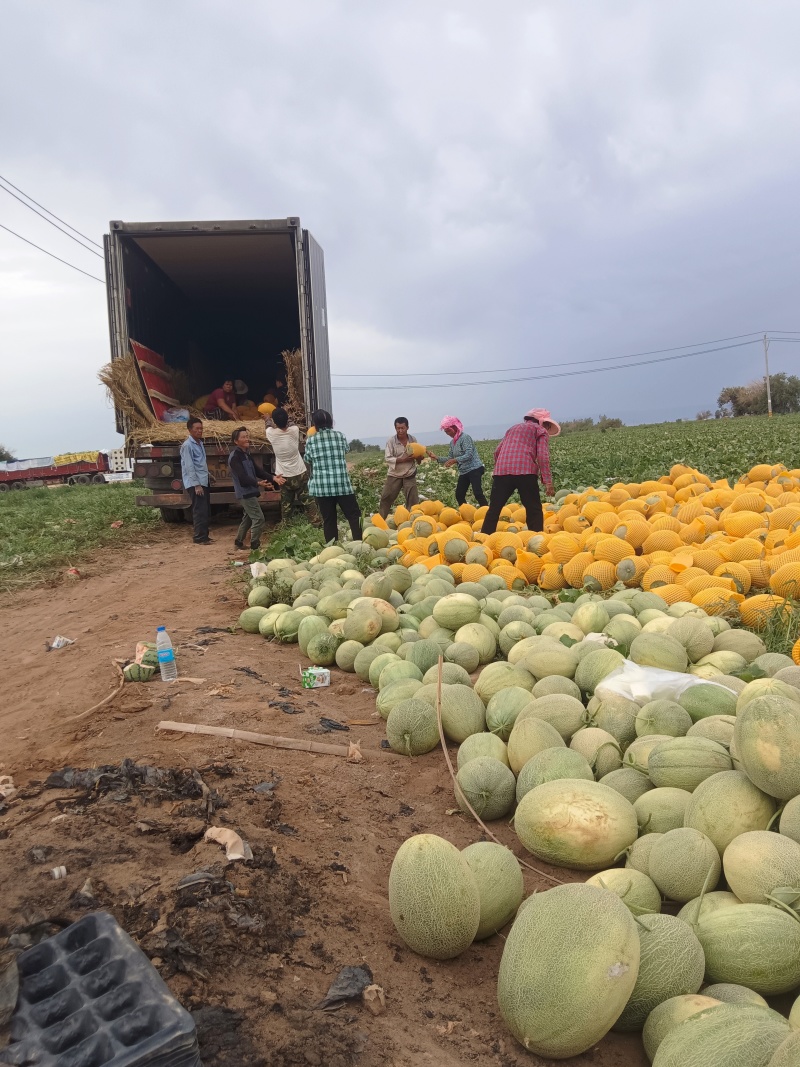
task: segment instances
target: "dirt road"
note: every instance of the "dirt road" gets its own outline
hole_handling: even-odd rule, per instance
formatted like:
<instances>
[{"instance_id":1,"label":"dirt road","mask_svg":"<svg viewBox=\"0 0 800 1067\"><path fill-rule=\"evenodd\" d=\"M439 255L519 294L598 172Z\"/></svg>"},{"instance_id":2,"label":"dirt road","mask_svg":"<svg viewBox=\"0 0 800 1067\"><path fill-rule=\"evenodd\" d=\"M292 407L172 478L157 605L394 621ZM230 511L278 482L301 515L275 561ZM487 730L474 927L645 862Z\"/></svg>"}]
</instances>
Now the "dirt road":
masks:
<instances>
[{"instance_id":1,"label":"dirt road","mask_svg":"<svg viewBox=\"0 0 800 1067\"><path fill-rule=\"evenodd\" d=\"M273 1066L379 1067L541 1064L512 1040L497 1011L495 988L503 941L498 935L446 963L421 959L401 944L388 915L387 883L392 857L403 839L416 832L437 832L462 847L480 836L464 817L445 814L454 806L450 778L438 751L413 762L381 749L382 725L351 725L349 732L320 733L319 719L370 720L375 700L355 676L334 672L332 688L306 692L299 686L299 650L227 630L241 611L242 595L228 552L233 534L222 528L213 547L192 546L185 529L176 527L125 553L107 554L81 567L82 580L20 595L0 603L5 645L2 692L0 772L12 775L21 793L0 816L0 938L22 946L98 907L113 913L140 944L198 1023L204 1067ZM87 717L74 719L116 688L115 658L131 656L137 641L152 639L159 624L166 625L176 646L180 673L200 683L128 685L111 702ZM161 719L190 721L331 742L360 740L365 760L352 764L338 757L274 750L220 738L157 733ZM386 1012L375 1018L357 1003L329 1012L314 1009L344 965L367 965L386 995ZM573 1063L598 1067L644 1067L639 1037L613 1037ZM44 787L47 776L66 767L120 766L124 759L174 774L117 770L90 787ZM221 847L201 840L208 823L234 828L253 846L253 862L227 864ZM75 639L75 645L46 653L44 644L58 633ZM526 871L526 892L548 885ZM178 887L181 880L198 871L207 872L191 887ZM68 877L54 882L48 871L63 863ZM498 834L515 848L514 834L501 824Z\"/></svg>"}]
</instances>

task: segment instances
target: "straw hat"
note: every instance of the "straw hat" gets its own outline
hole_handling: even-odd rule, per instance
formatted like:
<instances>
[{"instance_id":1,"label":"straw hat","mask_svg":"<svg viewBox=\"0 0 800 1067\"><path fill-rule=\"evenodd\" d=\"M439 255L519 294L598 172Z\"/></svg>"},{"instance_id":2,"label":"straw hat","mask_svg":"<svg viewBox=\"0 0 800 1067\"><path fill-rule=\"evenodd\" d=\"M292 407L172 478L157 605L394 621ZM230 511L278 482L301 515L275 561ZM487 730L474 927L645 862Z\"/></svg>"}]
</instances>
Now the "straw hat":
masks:
<instances>
[{"instance_id":1,"label":"straw hat","mask_svg":"<svg viewBox=\"0 0 800 1067\"><path fill-rule=\"evenodd\" d=\"M550 437L559 435L561 431L561 427L552 417L549 410L538 408L529 410L525 415L525 418L535 419L546 431Z\"/></svg>"}]
</instances>

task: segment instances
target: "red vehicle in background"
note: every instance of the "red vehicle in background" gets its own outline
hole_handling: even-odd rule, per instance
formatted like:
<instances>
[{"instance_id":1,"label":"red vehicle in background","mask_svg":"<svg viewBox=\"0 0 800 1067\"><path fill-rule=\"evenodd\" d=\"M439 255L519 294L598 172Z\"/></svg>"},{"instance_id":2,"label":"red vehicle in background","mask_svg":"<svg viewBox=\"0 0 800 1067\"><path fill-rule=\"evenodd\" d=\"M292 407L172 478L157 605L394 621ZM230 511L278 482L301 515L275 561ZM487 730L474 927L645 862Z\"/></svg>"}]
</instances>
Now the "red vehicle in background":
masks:
<instances>
[{"instance_id":1,"label":"red vehicle in background","mask_svg":"<svg viewBox=\"0 0 800 1067\"><path fill-rule=\"evenodd\" d=\"M0 463L0 492L61 484L104 484L108 481L120 480L116 472L117 458L112 452L113 463L109 463L109 455L105 452L89 452L4 462ZM124 455L121 460L129 470L130 464L125 464Z\"/></svg>"}]
</instances>

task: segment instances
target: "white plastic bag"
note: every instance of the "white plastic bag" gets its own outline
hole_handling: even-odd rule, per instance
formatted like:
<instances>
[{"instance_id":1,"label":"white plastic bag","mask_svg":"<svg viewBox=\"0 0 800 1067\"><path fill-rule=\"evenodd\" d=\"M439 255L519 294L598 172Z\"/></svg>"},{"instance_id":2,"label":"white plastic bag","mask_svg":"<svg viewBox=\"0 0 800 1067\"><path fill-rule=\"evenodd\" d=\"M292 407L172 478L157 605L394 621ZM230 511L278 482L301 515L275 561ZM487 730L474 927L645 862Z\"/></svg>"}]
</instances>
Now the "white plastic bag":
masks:
<instances>
[{"instance_id":1,"label":"white plastic bag","mask_svg":"<svg viewBox=\"0 0 800 1067\"><path fill-rule=\"evenodd\" d=\"M614 670L601 681L594 692L601 699L605 693L614 693L636 702L641 706L656 699L669 699L677 701L680 695L693 686L700 684L720 684L695 676L637 664L627 659L622 666Z\"/></svg>"},{"instance_id":2,"label":"white plastic bag","mask_svg":"<svg viewBox=\"0 0 800 1067\"><path fill-rule=\"evenodd\" d=\"M268 571L267 565L262 562L255 562L250 564L251 577L255 579L260 578L266 575Z\"/></svg>"}]
</instances>

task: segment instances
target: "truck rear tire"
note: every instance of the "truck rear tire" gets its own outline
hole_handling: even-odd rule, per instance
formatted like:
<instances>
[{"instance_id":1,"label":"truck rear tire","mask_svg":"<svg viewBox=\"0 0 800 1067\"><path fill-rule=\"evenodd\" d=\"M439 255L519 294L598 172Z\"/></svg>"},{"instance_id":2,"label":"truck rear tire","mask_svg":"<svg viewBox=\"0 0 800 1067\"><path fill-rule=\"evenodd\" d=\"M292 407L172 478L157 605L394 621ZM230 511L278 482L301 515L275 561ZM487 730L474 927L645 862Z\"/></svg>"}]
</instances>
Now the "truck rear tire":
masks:
<instances>
[{"instance_id":1,"label":"truck rear tire","mask_svg":"<svg viewBox=\"0 0 800 1067\"><path fill-rule=\"evenodd\" d=\"M91 480L93 484L106 484L106 479L102 473L98 473L92 476Z\"/></svg>"},{"instance_id":2,"label":"truck rear tire","mask_svg":"<svg viewBox=\"0 0 800 1067\"><path fill-rule=\"evenodd\" d=\"M180 508L170 508L162 507L160 510L163 521L167 523L180 523L185 521L185 510Z\"/></svg>"},{"instance_id":3,"label":"truck rear tire","mask_svg":"<svg viewBox=\"0 0 800 1067\"><path fill-rule=\"evenodd\" d=\"M9 491L9 484L6 482L0 482L0 493Z\"/></svg>"},{"instance_id":4,"label":"truck rear tire","mask_svg":"<svg viewBox=\"0 0 800 1067\"><path fill-rule=\"evenodd\" d=\"M28 488L27 483L20 481L16 481L11 484L11 490L23 490Z\"/></svg>"},{"instance_id":5,"label":"truck rear tire","mask_svg":"<svg viewBox=\"0 0 800 1067\"><path fill-rule=\"evenodd\" d=\"M90 484L90 479L88 475L85 474L75 475L74 484L86 485Z\"/></svg>"}]
</instances>

